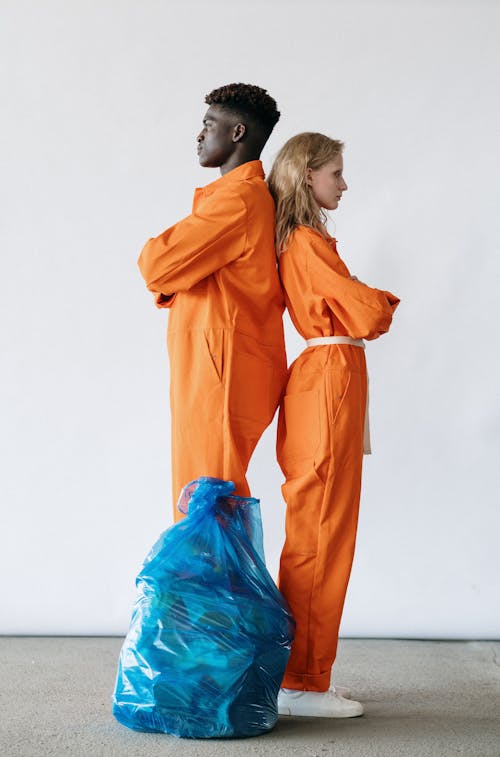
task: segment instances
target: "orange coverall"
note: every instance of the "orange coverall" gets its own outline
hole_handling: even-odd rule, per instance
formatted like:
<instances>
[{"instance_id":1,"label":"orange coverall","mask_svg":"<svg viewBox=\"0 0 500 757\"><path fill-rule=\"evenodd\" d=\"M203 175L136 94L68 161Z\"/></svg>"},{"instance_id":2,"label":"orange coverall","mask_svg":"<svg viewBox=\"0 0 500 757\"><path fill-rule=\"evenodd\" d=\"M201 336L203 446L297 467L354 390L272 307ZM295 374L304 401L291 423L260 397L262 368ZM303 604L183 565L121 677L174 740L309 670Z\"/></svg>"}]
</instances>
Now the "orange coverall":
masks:
<instances>
[{"instance_id":1,"label":"orange coverall","mask_svg":"<svg viewBox=\"0 0 500 757\"><path fill-rule=\"evenodd\" d=\"M237 495L250 496L246 473L251 455L261 435L272 419L278 406L286 379L286 359L282 319L284 301L277 270L274 243L274 204L266 185L261 161L250 161L237 167L209 185L195 190L192 213L157 237L148 241L141 253L138 263L149 290L155 294L157 306L170 308L167 336L171 373L170 388L174 519L180 520L183 516L175 507L181 488L198 476L212 476L235 482Z\"/></svg>"},{"instance_id":2,"label":"orange coverall","mask_svg":"<svg viewBox=\"0 0 500 757\"><path fill-rule=\"evenodd\" d=\"M294 642L282 686L298 690L326 691L330 684L330 673L336 654L339 626L354 553L360 495L367 380L364 349L355 346L334 344L306 348L292 365L279 417L277 447L278 459L286 480L282 488L287 507L286 538L280 561L279 588L289 603L297 624ZM390 293L372 288L350 278L348 269L338 255L335 241L308 227L300 226L292 233L288 248L279 258L279 269L291 318L299 333L306 339L325 336L349 336L354 338L373 339L388 331L398 299Z\"/></svg>"}]
</instances>

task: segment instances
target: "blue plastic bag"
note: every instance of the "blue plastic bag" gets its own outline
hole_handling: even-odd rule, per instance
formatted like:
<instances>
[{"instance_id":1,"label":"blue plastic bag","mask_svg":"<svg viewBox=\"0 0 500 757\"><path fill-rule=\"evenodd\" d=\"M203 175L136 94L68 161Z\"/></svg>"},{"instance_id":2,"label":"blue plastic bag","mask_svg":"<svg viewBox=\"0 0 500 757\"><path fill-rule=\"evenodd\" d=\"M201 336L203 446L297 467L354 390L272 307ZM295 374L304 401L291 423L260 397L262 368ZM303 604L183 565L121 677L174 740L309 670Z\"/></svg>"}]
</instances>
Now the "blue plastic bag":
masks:
<instances>
[{"instance_id":1,"label":"blue plastic bag","mask_svg":"<svg viewBox=\"0 0 500 757\"><path fill-rule=\"evenodd\" d=\"M121 651L113 703L113 715L124 725L142 731L160 731L183 737L204 738L253 736L272 729L277 719L277 695L289 655L295 625L288 607L264 565L259 500L232 496L234 483L206 477L196 480L183 489L178 507L188 514L186 518L162 534L148 556L137 578L138 595L129 630Z\"/></svg>"}]
</instances>

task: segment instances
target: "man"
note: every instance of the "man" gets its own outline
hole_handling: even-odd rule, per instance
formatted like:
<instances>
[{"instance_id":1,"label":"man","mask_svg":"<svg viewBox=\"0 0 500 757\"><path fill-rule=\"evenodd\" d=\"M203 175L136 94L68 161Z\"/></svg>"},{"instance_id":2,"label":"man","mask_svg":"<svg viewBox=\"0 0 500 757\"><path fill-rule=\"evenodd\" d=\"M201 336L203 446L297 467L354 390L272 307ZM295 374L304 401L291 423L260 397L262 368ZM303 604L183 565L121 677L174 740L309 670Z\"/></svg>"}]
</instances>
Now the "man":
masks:
<instances>
[{"instance_id":1,"label":"man","mask_svg":"<svg viewBox=\"0 0 500 757\"><path fill-rule=\"evenodd\" d=\"M174 507L183 486L199 476L211 476L234 481L237 495L250 496L246 473L250 458L261 435L272 419L278 405L286 376L286 363L282 319L284 303L277 271L274 244L274 205L265 183L260 154L280 115L274 100L260 87L243 84L231 84L214 90L204 99L209 106L203 120L203 127L197 138L199 161L203 167L220 167L221 178L195 192L192 213L146 244L139 258L139 267L148 287L155 295L157 306L170 308L167 338L171 368L172 476ZM184 516L174 509L174 516L177 521Z\"/></svg>"}]
</instances>

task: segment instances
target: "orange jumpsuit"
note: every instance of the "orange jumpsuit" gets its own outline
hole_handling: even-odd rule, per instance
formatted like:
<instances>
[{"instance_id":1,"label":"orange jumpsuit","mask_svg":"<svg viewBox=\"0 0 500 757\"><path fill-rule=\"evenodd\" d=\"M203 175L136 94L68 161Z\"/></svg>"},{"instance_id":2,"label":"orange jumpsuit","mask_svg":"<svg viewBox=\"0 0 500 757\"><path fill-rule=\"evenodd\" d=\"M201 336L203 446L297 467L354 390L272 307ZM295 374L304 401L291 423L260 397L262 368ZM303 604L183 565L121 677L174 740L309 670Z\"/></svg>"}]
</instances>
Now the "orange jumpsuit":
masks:
<instances>
[{"instance_id":1,"label":"orange jumpsuit","mask_svg":"<svg viewBox=\"0 0 500 757\"><path fill-rule=\"evenodd\" d=\"M170 389L174 518L179 521L183 516L175 508L181 487L199 476L212 476L234 481L236 495L249 496L246 473L251 455L261 435L274 416L286 381L286 362L282 318L284 302L277 269L274 242L274 204L266 185L261 161L250 161L237 167L212 183L195 191L192 213L157 237L148 241L141 253L138 263L149 290L155 294L157 306L170 308L167 335L171 372Z\"/></svg>"},{"instance_id":2,"label":"orange jumpsuit","mask_svg":"<svg viewBox=\"0 0 500 757\"><path fill-rule=\"evenodd\" d=\"M329 689L331 668L335 658L342 611L354 553L360 494L367 381L364 350L358 346L333 344L306 348L292 365L279 417L277 449L279 463L286 478L282 490L287 505L285 542L280 561L279 588L289 603L297 624L291 654L282 685L292 689L322 691ZM349 336L355 338L374 339L387 331L399 299L389 293L372 288L350 278L348 269L338 255L334 238L326 239L311 227L299 226L292 234L287 250L279 257L279 269L291 318L300 334L306 339L325 336Z\"/></svg>"}]
</instances>

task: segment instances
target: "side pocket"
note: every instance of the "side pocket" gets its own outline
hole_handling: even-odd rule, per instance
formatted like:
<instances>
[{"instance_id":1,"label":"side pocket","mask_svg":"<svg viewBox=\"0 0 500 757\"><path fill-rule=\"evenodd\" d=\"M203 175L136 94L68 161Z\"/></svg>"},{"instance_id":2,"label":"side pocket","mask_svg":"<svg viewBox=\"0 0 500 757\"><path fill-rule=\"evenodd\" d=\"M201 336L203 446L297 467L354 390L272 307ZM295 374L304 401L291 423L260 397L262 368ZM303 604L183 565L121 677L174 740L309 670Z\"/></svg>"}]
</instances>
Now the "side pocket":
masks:
<instances>
[{"instance_id":1,"label":"side pocket","mask_svg":"<svg viewBox=\"0 0 500 757\"><path fill-rule=\"evenodd\" d=\"M274 373L274 365L251 355L235 351L232 358L231 374L230 411L235 418L242 418L256 424L260 429L263 423L265 427L271 420L275 410L270 407L271 403L270 399Z\"/></svg>"},{"instance_id":2,"label":"side pocket","mask_svg":"<svg viewBox=\"0 0 500 757\"><path fill-rule=\"evenodd\" d=\"M205 329L204 334L205 342L207 347L208 355L213 367L215 375L220 382L223 382L224 366L224 329Z\"/></svg>"},{"instance_id":3,"label":"side pocket","mask_svg":"<svg viewBox=\"0 0 500 757\"><path fill-rule=\"evenodd\" d=\"M278 442L278 456L280 464L286 476L291 477L300 475L311 467L321 440L319 401L319 394L317 390L313 390L296 394L285 395L281 412Z\"/></svg>"}]
</instances>

